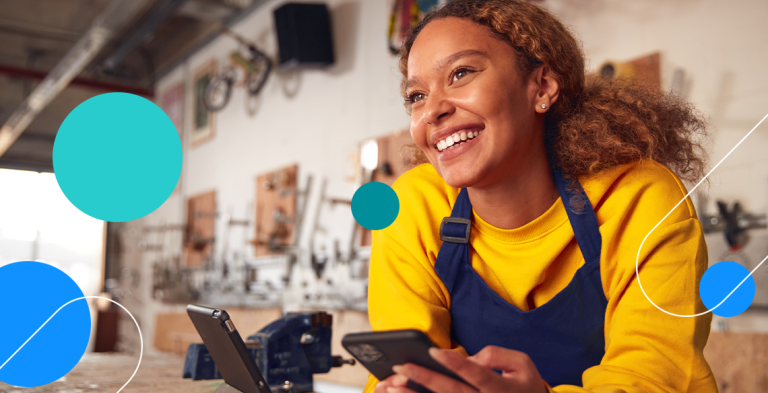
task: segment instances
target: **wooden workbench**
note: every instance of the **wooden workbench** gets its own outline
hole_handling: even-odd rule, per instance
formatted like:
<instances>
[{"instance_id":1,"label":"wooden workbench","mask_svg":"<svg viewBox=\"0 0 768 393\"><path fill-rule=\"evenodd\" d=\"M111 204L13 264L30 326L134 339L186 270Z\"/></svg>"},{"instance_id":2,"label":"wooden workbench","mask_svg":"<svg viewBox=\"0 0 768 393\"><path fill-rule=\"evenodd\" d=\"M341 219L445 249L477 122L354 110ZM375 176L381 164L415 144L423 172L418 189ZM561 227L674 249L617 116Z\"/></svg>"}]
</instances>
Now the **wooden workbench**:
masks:
<instances>
[{"instance_id":1,"label":"wooden workbench","mask_svg":"<svg viewBox=\"0 0 768 393\"><path fill-rule=\"evenodd\" d=\"M120 354L108 354L86 353L76 367L61 380L44 386L33 388L17 388L0 382L0 393L41 393L45 392L94 393L98 392L115 393L132 375L138 362L138 355ZM189 379L182 379L184 356L162 354L160 355L145 355L140 368L133 380L122 392L128 393L151 392L169 392L210 393L215 391L222 380L208 381L193 381Z\"/></svg>"},{"instance_id":2,"label":"wooden workbench","mask_svg":"<svg viewBox=\"0 0 768 393\"><path fill-rule=\"evenodd\" d=\"M716 378L721 393L759 393L768 392L768 379L764 371L768 366L768 335L757 333L712 332L704 352ZM64 379L45 386L34 388L17 388L0 382L0 393L46 393L50 392L71 393L115 393L132 374L138 360L138 355L118 354L103 354L87 353L80 362ZM122 392L129 393L166 392L213 393L222 381L194 381L181 378L184 362L184 356L171 354L146 355L135 378ZM322 381L327 375L317 374L315 389L325 392L360 392L362 388L347 388ZM337 372L343 372L348 370L333 369ZM331 388L327 386L339 386Z\"/></svg>"},{"instance_id":3,"label":"wooden workbench","mask_svg":"<svg viewBox=\"0 0 768 393\"><path fill-rule=\"evenodd\" d=\"M0 393L47 393L51 392L70 393L116 393L128 379L135 369L138 359L138 355L119 354L106 354L86 353L76 367L61 380L44 386L32 388L24 388L16 387L0 382ZM135 377L131 382L122 392L127 393L145 393L149 392L176 393L211 393L215 391L223 380L194 381L181 378L185 357L171 354L144 355L141 366ZM320 389L321 382L317 382L315 388ZM333 391L349 390L341 387Z\"/></svg>"}]
</instances>

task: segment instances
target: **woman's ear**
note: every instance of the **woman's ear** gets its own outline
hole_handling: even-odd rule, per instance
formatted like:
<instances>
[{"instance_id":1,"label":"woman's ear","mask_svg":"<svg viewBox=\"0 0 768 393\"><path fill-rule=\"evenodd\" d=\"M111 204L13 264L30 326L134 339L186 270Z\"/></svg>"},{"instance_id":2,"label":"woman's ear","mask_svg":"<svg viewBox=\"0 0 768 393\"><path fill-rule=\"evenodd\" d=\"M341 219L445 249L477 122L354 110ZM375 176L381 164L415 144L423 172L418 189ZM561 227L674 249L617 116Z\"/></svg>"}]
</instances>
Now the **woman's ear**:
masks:
<instances>
[{"instance_id":1,"label":"woman's ear","mask_svg":"<svg viewBox=\"0 0 768 393\"><path fill-rule=\"evenodd\" d=\"M555 103L559 96L559 85L557 81L553 76L548 66L546 64L537 68L533 73L533 83L536 85L537 91L536 97L534 99L535 108L537 113L544 113Z\"/></svg>"}]
</instances>

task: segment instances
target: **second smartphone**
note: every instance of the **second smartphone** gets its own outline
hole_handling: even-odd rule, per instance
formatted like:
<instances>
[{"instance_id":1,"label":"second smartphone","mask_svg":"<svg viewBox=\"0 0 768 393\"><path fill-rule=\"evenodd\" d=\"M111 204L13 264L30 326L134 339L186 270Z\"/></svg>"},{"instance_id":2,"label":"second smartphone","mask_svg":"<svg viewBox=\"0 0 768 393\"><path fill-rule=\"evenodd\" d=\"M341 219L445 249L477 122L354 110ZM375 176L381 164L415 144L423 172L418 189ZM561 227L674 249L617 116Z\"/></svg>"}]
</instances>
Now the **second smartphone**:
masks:
<instances>
[{"instance_id":1,"label":"second smartphone","mask_svg":"<svg viewBox=\"0 0 768 393\"><path fill-rule=\"evenodd\" d=\"M463 382L461 378L440 364L429 355L428 349L435 346L427 336L422 331L409 329L389 331L347 334L342 340L342 344L346 350L362 364L372 374L380 381L393 375L392 366L407 363L412 363L440 373ZM432 391L409 380L407 388L422 393L432 393Z\"/></svg>"}]
</instances>

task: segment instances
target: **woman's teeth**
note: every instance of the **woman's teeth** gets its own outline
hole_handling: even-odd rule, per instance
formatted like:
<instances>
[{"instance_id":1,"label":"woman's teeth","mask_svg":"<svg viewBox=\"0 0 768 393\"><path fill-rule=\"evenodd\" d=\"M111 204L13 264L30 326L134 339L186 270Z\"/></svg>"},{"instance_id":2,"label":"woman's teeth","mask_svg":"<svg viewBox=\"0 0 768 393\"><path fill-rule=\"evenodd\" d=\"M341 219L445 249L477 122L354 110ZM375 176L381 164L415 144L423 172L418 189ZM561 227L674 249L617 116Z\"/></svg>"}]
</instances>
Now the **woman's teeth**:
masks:
<instances>
[{"instance_id":1,"label":"woman's teeth","mask_svg":"<svg viewBox=\"0 0 768 393\"><path fill-rule=\"evenodd\" d=\"M478 136L482 131L477 131L471 132L462 131L451 135L442 140L437 143L437 147L438 151L444 151L450 149Z\"/></svg>"}]
</instances>

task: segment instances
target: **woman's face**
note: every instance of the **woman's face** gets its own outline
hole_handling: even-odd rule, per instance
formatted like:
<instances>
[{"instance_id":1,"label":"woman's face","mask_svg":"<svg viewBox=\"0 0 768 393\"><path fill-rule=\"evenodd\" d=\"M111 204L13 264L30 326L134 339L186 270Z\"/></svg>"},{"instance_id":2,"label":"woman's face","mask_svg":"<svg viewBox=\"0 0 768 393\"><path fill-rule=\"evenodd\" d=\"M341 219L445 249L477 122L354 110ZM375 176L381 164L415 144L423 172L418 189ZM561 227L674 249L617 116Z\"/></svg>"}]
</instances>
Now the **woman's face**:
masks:
<instances>
[{"instance_id":1,"label":"woman's face","mask_svg":"<svg viewBox=\"0 0 768 393\"><path fill-rule=\"evenodd\" d=\"M541 93L541 68L534 70L530 77L524 79L517 68L516 53L509 44L493 36L487 28L469 20L451 17L432 21L421 31L414 43L409 54L406 94L411 111L410 129L412 137L447 183L453 187L480 187L497 183L523 173L532 160L545 158L543 138L543 103L549 108L551 101Z\"/></svg>"}]
</instances>

